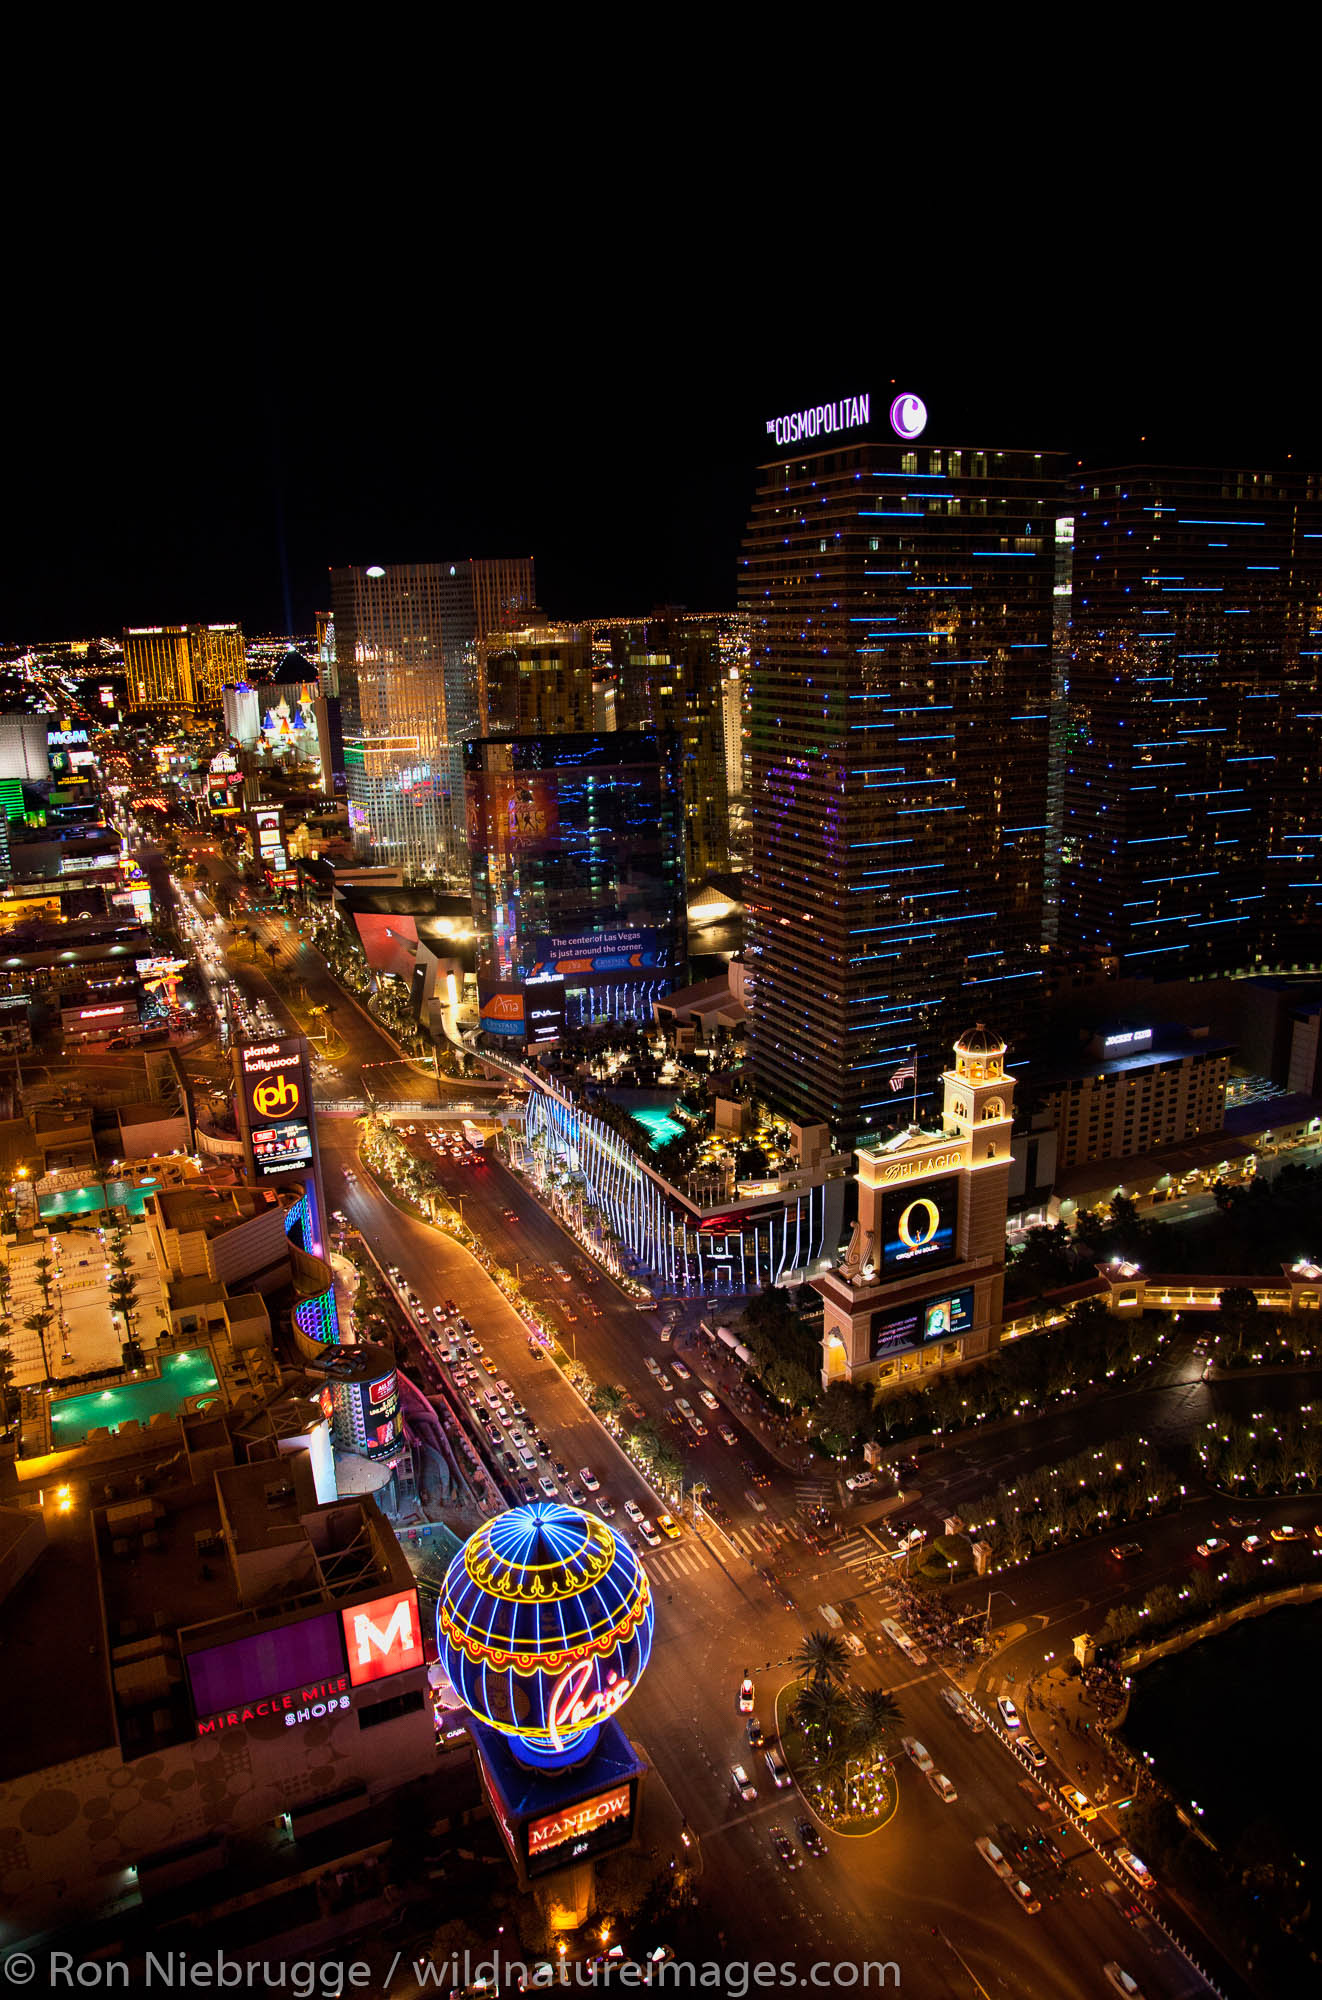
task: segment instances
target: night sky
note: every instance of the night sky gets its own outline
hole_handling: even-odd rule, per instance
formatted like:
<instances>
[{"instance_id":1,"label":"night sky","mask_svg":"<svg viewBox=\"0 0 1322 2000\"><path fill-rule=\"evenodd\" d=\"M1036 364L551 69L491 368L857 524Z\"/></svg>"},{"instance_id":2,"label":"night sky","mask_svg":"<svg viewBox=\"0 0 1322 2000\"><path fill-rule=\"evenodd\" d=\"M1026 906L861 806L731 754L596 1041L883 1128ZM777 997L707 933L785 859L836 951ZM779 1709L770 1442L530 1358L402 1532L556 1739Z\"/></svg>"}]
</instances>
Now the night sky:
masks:
<instances>
[{"instance_id":1,"label":"night sky","mask_svg":"<svg viewBox=\"0 0 1322 2000\"><path fill-rule=\"evenodd\" d=\"M1055 295L953 316L867 313L868 337L778 322L778 334L749 332L758 317L737 282L687 285L678 274L635 307L560 279L506 300L477 295L409 333L343 337L340 311L286 310L273 300L243 315L152 316L151 330L33 326L5 410L3 485L7 555L0 607L0 641L114 634L126 623L241 620L248 632L308 632L331 565L532 552L544 611L556 617L645 612L664 602L717 610L734 605L738 548L769 415L866 389L882 406L893 381L925 397L931 443L1063 449L1104 459L1156 458L1322 466L1322 408L1306 346L1256 341L1243 329L1207 319L1174 288L1162 310L1071 334L1071 317L1090 315L1088 298Z\"/></svg>"}]
</instances>

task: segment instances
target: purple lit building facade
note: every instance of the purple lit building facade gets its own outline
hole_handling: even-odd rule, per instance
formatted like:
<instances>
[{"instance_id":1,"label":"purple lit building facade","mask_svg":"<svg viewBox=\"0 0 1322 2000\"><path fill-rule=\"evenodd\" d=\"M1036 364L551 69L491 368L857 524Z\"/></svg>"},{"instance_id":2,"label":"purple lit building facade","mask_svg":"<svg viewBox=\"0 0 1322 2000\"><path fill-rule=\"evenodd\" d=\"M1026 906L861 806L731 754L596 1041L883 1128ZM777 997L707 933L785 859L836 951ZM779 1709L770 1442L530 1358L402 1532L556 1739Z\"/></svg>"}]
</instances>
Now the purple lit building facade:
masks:
<instances>
[{"instance_id":1,"label":"purple lit building facade","mask_svg":"<svg viewBox=\"0 0 1322 2000\"><path fill-rule=\"evenodd\" d=\"M929 1111L942 1054L971 1016L1006 1027L1041 980L1058 515L1065 514L1062 462L1053 454L946 447L920 441L866 441L784 456L761 468L740 570L740 608L750 617L752 860L745 888L758 1088L797 1117L826 1121L842 1145L891 1129L908 1115L911 1086L892 1092L889 1080L917 1046L919 1114Z\"/></svg>"}]
</instances>

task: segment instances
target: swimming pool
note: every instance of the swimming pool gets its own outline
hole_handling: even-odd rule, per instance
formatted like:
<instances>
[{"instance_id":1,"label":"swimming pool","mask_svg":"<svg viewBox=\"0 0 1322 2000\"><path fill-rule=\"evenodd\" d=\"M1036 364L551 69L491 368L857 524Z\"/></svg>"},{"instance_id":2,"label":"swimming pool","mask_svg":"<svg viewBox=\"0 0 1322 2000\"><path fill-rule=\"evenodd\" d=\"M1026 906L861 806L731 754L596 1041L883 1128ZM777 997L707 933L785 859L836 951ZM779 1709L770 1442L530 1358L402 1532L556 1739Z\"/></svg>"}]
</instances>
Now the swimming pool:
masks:
<instances>
[{"instance_id":1,"label":"swimming pool","mask_svg":"<svg viewBox=\"0 0 1322 2000\"><path fill-rule=\"evenodd\" d=\"M143 1215L147 1196L156 1191L156 1182L139 1186L120 1180L110 1180L106 1185L104 1197L100 1184L68 1189L39 1197L39 1215L44 1221L54 1217L89 1213L108 1206L114 1207L125 1206L135 1220Z\"/></svg>"},{"instance_id":2,"label":"swimming pool","mask_svg":"<svg viewBox=\"0 0 1322 2000\"><path fill-rule=\"evenodd\" d=\"M670 1140L680 1135L686 1128L664 1105L632 1110L631 1115L648 1129L651 1135L650 1148L656 1151Z\"/></svg>"},{"instance_id":3,"label":"swimming pool","mask_svg":"<svg viewBox=\"0 0 1322 2000\"><path fill-rule=\"evenodd\" d=\"M161 1376L119 1384L52 1402L50 1410L53 1448L62 1449L84 1442L92 1430L103 1427L115 1432L126 1421L134 1419L144 1424L157 1414L178 1414L192 1398L219 1387L208 1351L199 1348L163 1356Z\"/></svg>"}]
</instances>

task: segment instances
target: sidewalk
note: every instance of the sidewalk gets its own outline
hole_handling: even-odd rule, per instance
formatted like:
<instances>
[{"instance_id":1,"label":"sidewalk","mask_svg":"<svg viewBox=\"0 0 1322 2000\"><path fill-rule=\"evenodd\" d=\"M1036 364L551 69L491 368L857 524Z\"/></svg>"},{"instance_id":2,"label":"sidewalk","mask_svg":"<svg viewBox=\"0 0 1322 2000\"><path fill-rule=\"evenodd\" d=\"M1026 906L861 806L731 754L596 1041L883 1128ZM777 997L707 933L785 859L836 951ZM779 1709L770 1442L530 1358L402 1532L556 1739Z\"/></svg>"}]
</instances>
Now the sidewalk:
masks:
<instances>
[{"instance_id":1,"label":"sidewalk","mask_svg":"<svg viewBox=\"0 0 1322 2000\"><path fill-rule=\"evenodd\" d=\"M793 1430L792 1419L778 1419L757 1394L744 1384L745 1366L732 1356L727 1363L722 1347L701 1334L686 1329L675 1334L673 1348L685 1350L683 1358L703 1385L722 1394L730 1409L786 1471L803 1477L816 1470L823 1478L836 1479L833 1469L817 1458Z\"/></svg>"}]
</instances>

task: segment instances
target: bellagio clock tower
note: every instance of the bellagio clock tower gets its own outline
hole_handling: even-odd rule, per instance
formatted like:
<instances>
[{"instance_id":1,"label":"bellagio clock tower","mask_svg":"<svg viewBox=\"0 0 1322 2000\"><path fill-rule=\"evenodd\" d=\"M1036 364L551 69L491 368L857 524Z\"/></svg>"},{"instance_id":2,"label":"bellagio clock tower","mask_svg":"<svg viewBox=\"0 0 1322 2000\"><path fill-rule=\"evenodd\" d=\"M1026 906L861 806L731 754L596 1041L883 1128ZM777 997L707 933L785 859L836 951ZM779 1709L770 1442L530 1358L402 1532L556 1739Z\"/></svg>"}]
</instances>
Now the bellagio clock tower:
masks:
<instances>
[{"instance_id":1,"label":"bellagio clock tower","mask_svg":"<svg viewBox=\"0 0 1322 2000\"><path fill-rule=\"evenodd\" d=\"M840 1267L812 1281L824 1304L822 1382L843 1379L872 1384L984 1356L997 1345L1001 1326L1014 1081L1004 1068L1005 1043L978 1024L955 1043L955 1066L943 1073L944 1106L939 1134L913 1126L893 1140L858 1152L859 1219Z\"/></svg>"}]
</instances>

